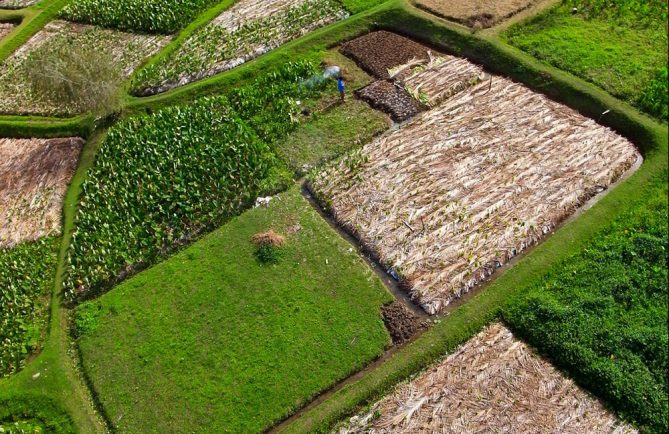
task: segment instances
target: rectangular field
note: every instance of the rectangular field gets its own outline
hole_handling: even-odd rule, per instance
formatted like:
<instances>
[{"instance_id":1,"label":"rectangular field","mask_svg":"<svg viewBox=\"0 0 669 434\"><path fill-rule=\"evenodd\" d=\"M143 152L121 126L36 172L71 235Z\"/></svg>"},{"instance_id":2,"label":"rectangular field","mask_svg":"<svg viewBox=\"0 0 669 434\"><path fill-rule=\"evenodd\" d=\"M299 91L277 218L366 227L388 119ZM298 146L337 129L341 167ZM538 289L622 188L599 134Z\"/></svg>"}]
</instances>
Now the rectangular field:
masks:
<instances>
[{"instance_id":1,"label":"rectangular field","mask_svg":"<svg viewBox=\"0 0 669 434\"><path fill-rule=\"evenodd\" d=\"M74 45L82 45L109 52L127 77L144 59L152 55L169 42L169 38L162 36L139 35L108 30L104 30L93 26L75 24L57 20L48 24L10 57L0 64L0 114L68 115L77 114L73 108L52 103L36 97L32 92L30 84L27 79L27 73L25 63L28 57L37 50L43 49L56 42L66 41Z\"/></svg>"},{"instance_id":2,"label":"rectangular field","mask_svg":"<svg viewBox=\"0 0 669 434\"><path fill-rule=\"evenodd\" d=\"M76 318L83 365L104 408L118 432L261 432L310 401L315 395L374 360L391 342L381 319L380 307L393 300L381 282L341 237L321 218L296 188L272 199L269 205L252 209L173 257L123 283L94 301L87 302L77 309ZM286 238L275 264L262 264L257 258L252 236L271 229Z\"/></svg>"},{"instance_id":3,"label":"rectangular field","mask_svg":"<svg viewBox=\"0 0 669 434\"><path fill-rule=\"evenodd\" d=\"M255 58L307 33L318 28L347 17L348 13L337 0L242 0L237 2L206 26L196 31L178 49L141 71L135 83L135 91L141 95L155 94L226 71Z\"/></svg>"},{"instance_id":4,"label":"rectangular field","mask_svg":"<svg viewBox=\"0 0 669 434\"><path fill-rule=\"evenodd\" d=\"M45 236L59 234L61 225L61 215L64 196L77 165L80 152L84 141L76 138L62 139L0 139L0 248L5 248L27 241L32 241Z\"/></svg>"},{"instance_id":5,"label":"rectangular field","mask_svg":"<svg viewBox=\"0 0 669 434\"><path fill-rule=\"evenodd\" d=\"M569 109L504 78L495 77L456 94L443 103L396 130L390 132L311 178L311 188L340 224L356 236L386 266L399 274L410 293L428 313L435 314L490 275L512 257L538 242L575 211L579 206L615 181L640 158L638 151L624 138Z\"/></svg>"},{"instance_id":6,"label":"rectangular field","mask_svg":"<svg viewBox=\"0 0 669 434\"><path fill-rule=\"evenodd\" d=\"M368 413L352 418L348 424L339 430L339 434L407 432L418 433L508 432L529 433L635 433L635 429L623 424L600 403L578 387L550 364L536 355L527 345L516 339L503 324L493 323L442 361L414 380L398 387L389 395L374 405Z\"/></svg>"},{"instance_id":7,"label":"rectangular field","mask_svg":"<svg viewBox=\"0 0 669 434\"><path fill-rule=\"evenodd\" d=\"M490 27L512 16L533 5L538 0L496 0L492 1L488 0L414 0L414 3L419 7L444 18L455 21L472 28L485 28Z\"/></svg>"}]
</instances>

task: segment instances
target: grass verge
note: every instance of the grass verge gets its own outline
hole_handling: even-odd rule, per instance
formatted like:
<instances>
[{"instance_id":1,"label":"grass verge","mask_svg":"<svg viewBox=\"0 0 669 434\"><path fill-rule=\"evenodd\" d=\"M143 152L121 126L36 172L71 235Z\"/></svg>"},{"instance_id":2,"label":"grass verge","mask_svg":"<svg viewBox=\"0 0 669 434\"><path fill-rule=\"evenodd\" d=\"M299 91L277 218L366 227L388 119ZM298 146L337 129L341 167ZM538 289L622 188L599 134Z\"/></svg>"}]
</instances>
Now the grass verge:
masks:
<instances>
[{"instance_id":1,"label":"grass verge","mask_svg":"<svg viewBox=\"0 0 669 434\"><path fill-rule=\"evenodd\" d=\"M119 431L127 432L166 431L257 432L295 411L325 388L356 371L381 354L390 341L380 318L380 306L393 299L374 275L303 198L296 187L272 200L269 206L252 209L172 258L136 276L98 299L81 305L76 312L76 321L84 367L105 410ZM276 265L263 264L255 256L251 236L271 229L287 237Z\"/></svg>"}]
</instances>

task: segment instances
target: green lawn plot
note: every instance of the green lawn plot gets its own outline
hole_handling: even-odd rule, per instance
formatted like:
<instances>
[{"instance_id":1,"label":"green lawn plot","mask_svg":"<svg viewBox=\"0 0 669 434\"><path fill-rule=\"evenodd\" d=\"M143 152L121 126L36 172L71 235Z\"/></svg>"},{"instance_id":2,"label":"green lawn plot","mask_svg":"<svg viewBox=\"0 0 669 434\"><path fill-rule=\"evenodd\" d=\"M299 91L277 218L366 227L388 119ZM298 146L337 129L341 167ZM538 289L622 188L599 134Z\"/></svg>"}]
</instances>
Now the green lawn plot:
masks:
<instances>
[{"instance_id":1,"label":"green lawn plot","mask_svg":"<svg viewBox=\"0 0 669 434\"><path fill-rule=\"evenodd\" d=\"M362 367L381 354L390 341L380 316L380 306L393 299L370 269L304 199L296 187L272 199L269 206L252 209L174 257L142 273L99 298L77 307L76 322L84 368L104 409L119 432L258 432L295 411L324 389ZM265 265L256 258L251 236L271 229L287 237L276 265Z\"/></svg>"},{"instance_id":2,"label":"green lawn plot","mask_svg":"<svg viewBox=\"0 0 669 434\"><path fill-rule=\"evenodd\" d=\"M336 157L352 149L371 141L373 137L387 130L390 125L390 119L383 113L373 109L364 102L353 97L353 91L371 83L372 79L353 62L334 49L327 52L323 60L325 65L338 66L346 81L347 93L344 104L340 102L340 97L333 79L318 99L311 98L302 102L301 106L309 109L312 114L304 118L296 130L276 144L276 151L280 158L298 175L302 175L321 163Z\"/></svg>"},{"instance_id":3,"label":"green lawn plot","mask_svg":"<svg viewBox=\"0 0 669 434\"><path fill-rule=\"evenodd\" d=\"M599 86L613 95L660 119L667 120L667 54L668 48L667 25L667 3L663 1L626 1L600 2L596 0L571 0L530 20L510 28L503 37L511 44L552 65L578 76ZM578 7L579 13L572 14L573 6Z\"/></svg>"},{"instance_id":4,"label":"green lawn plot","mask_svg":"<svg viewBox=\"0 0 669 434\"><path fill-rule=\"evenodd\" d=\"M625 418L634 422L646 432L667 433L669 416L668 401L669 387L667 376L669 352L667 264L669 247L668 230L667 172L660 176L656 176L642 193L643 201L610 224L577 254L567 259L504 310L504 318L518 334L568 372L581 384L605 400Z\"/></svg>"}]
</instances>

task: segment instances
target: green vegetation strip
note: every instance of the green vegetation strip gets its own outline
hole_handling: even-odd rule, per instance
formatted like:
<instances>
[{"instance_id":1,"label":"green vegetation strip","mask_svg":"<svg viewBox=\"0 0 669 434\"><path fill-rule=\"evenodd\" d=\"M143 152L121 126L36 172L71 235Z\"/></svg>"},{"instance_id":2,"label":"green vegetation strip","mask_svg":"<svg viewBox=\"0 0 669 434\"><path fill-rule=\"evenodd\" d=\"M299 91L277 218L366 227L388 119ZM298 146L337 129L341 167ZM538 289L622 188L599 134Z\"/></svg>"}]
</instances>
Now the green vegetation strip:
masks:
<instances>
[{"instance_id":1,"label":"green vegetation strip","mask_svg":"<svg viewBox=\"0 0 669 434\"><path fill-rule=\"evenodd\" d=\"M574 74L599 86L615 96L658 118L666 121L668 117L667 63L668 59L667 1L627 0L604 1L600 0L570 0L549 11L511 28L504 36L509 43L552 65ZM576 7L579 12L572 15L572 7Z\"/></svg>"},{"instance_id":2,"label":"green vegetation strip","mask_svg":"<svg viewBox=\"0 0 669 434\"><path fill-rule=\"evenodd\" d=\"M56 269L56 250L57 238L46 238L35 242L25 243L13 248L0 249L0 377L14 373L21 369L25 363L25 359L35 351L41 343L46 328L48 316L48 302Z\"/></svg>"},{"instance_id":3,"label":"green vegetation strip","mask_svg":"<svg viewBox=\"0 0 669 434\"><path fill-rule=\"evenodd\" d=\"M380 317L380 306L393 298L345 241L321 219L295 187L273 199L269 206L252 209L168 260L140 274L97 299L77 307L76 322L85 369L107 413L120 432L170 431L259 432L301 407L322 390L358 370L381 354L390 341ZM259 262L251 236L271 229L285 236L285 245L279 248L276 265Z\"/></svg>"},{"instance_id":4,"label":"green vegetation strip","mask_svg":"<svg viewBox=\"0 0 669 434\"><path fill-rule=\"evenodd\" d=\"M96 25L125 31L169 34L174 33L194 19L202 12L217 3L217 0L72 0L62 11L61 16L68 20Z\"/></svg>"},{"instance_id":5,"label":"green vegetation strip","mask_svg":"<svg viewBox=\"0 0 669 434\"><path fill-rule=\"evenodd\" d=\"M61 407L52 400L38 395L24 395L18 396L4 397L0 398L0 432L4 432L21 434L36 433L68 434L77 432L70 417Z\"/></svg>"},{"instance_id":6,"label":"green vegetation strip","mask_svg":"<svg viewBox=\"0 0 669 434\"><path fill-rule=\"evenodd\" d=\"M644 199L605 228L578 254L569 258L534 285L521 297L504 310L504 318L518 334L568 372L582 385L611 404L619 413L648 432L662 433L669 430L668 386L667 381L669 290L667 286L667 267L669 242L667 172L652 179L639 194Z\"/></svg>"}]
</instances>

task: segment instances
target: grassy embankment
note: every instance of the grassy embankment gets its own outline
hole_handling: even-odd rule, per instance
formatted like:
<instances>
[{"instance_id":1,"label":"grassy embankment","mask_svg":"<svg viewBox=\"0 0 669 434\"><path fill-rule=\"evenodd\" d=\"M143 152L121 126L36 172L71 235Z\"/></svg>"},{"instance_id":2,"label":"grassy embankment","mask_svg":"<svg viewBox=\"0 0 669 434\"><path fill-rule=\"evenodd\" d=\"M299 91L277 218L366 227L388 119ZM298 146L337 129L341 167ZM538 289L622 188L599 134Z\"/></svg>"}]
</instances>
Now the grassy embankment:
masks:
<instances>
[{"instance_id":1,"label":"grassy embankment","mask_svg":"<svg viewBox=\"0 0 669 434\"><path fill-rule=\"evenodd\" d=\"M465 56L484 65L494 72L509 76L608 125L635 142L643 152L645 161L635 174L606 195L597 204L575 220L567 224L511 267L506 269L480 293L458 308L416 340L361 378L339 389L322 402L279 428L280 432L326 432L330 426L364 405L380 397L394 385L425 368L451 351L500 314L501 308L542 282L548 270L559 265L564 260L583 251L609 223L634 208L645 206L644 197L654 197L659 191L652 187L657 180L667 183L667 127L651 120L597 88L555 68L548 66L509 46L494 35L472 35L458 27L406 6L397 9L388 11L378 18L381 27L409 35L446 51ZM606 116L600 116L605 110L610 110ZM640 195L640 191L648 191L648 195Z\"/></svg>"},{"instance_id":2,"label":"grassy embankment","mask_svg":"<svg viewBox=\"0 0 669 434\"><path fill-rule=\"evenodd\" d=\"M511 28L503 36L507 42L550 64L596 84L611 94L662 120L667 120L667 64L668 58L667 1L623 1L603 2L596 0L572 0ZM578 8L578 14L572 14L573 6Z\"/></svg>"},{"instance_id":3,"label":"grassy embankment","mask_svg":"<svg viewBox=\"0 0 669 434\"><path fill-rule=\"evenodd\" d=\"M79 341L86 371L110 419L124 432L174 431L259 432L299 408L320 391L357 370L381 353L390 340L378 313L381 305L393 299L375 276L301 196L296 187L272 200L270 206L252 209L180 253L124 283L98 299L79 306L75 319L82 336ZM255 257L251 236L272 229L287 237L277 265L264 265Z\"/></svg>"}]
</instances>

